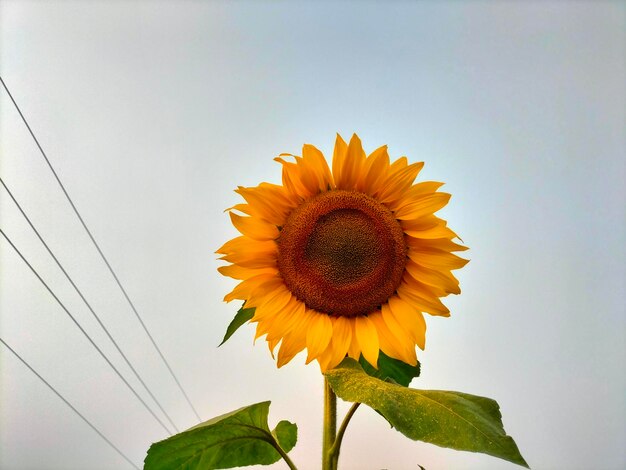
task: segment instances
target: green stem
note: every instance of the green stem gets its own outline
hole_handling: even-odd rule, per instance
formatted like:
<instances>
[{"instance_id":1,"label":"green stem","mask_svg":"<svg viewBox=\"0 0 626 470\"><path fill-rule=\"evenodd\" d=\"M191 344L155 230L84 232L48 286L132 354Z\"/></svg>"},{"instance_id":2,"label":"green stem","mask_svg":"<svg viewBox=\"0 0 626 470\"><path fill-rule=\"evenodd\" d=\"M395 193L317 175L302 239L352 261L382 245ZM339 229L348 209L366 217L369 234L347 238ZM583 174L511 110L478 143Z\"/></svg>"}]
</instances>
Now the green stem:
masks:
<instances>
[{"instance_id":1,"label":"green stem","mask_svg":"<svg viewBox=\"0 0 626 470\"><path fill-rule=\"evenodd\" d=\"M275 440L275 443L273 444L275 448L281 456L291 470L297 470L297 468L293 462L289 457L286 452L282 449L279 443Z\"/></svg>"},{"instance_id":2,"label":"green stem","mask_svg":"<svg viewBox=\"0 0 626 470\"><path fill-rule=\"evenodd\" d=\"M336 462L333 458L331 451L335 442L336 436L336 396L329 384L326 378L324 378L324 409L323 432L322 466L322 470L336 470Z\"/></svg>"},{"instance_id":3,"label":"green stem","mask_svg":"<svg viewBox=\"0 0 626 470\"><path fill-rule=\"evenodd\" d=\"M342 440L348 425L352 417L361 403L353 403L351 407L347 413L337 433L335 441L330 449L330 453L332 458L334 462L334 467L336 470L338 461Z\"/></svg>"}]
</instances>

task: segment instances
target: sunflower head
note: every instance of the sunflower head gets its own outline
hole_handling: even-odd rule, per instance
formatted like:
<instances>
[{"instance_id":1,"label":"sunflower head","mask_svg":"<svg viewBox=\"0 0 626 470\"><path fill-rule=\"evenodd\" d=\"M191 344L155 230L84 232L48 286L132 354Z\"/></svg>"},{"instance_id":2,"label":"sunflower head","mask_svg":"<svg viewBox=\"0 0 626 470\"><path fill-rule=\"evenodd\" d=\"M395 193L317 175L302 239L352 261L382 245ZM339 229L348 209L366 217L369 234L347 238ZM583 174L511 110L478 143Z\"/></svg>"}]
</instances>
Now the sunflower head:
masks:
<instances>
[{"instance_id":1,"label":"sunflower head","mask_svg":"<svg viewBox=\"0 0 626 470\"><path fill-rule=\"evenodd\" d=\"M379 351L412 365L417 363L415 345L424 348L426 326L423 313L449 317L449 311L439 299L451 293L460 294L459 283L451 271L463 267L468 262L452 253L468 249L453 241L458 236L434 213L447 204L451 195L437 191L443 184L429 181L413 183L424 163L409 164L405 156L391 163L385 145L367 156L356 133L348 144L337 135L331 171L322 153L312 145L303 145L302 156L283 154L274 159L282 164L282 185L263 183L255 187L240 187L236 190L246 201L229 209L231 221L242 235L226 243L217 251L229 265L218 268L221 273L239 280L239 284L225 297L225 301L244 300L244 307L256 309L251 322L257 323L256 338L265 336L272 355L279 344L277 366L283 366L302 350L307 349L307 363L317 359L322 371L335 367L347 355L358 360L362 354L372 366L377 367Z\"/></svg>"}]
</instances>

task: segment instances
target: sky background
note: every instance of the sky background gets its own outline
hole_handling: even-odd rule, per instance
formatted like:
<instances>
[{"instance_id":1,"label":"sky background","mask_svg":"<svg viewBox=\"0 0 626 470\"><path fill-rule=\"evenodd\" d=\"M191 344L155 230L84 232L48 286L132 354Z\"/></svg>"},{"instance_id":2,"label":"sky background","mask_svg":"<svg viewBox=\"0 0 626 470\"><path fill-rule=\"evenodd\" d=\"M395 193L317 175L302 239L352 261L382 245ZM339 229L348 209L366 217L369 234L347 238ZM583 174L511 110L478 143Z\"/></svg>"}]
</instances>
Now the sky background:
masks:
<instances>
[{"instance_id":1,"label":"sky background","mask_svg":"<svg viewBox=\"0 0 626 470\"><path fill-rule=\"evenodd\" d=\"M220 300L236 283L217 274L216 248L236 234L223 210L240 201L233 188L280 181L280 166L271 159L281 152L299 153L303 143L312 143L331 156L336 131L348 138L357 131L367 152L387 143L392 157L427 162L419 179L444 181L453 198L441 214L470 248L471 263L458 274L464 294L446 299L452 318L428 318L427 348L420 355L423 375L411 384L416 388L455 390L491 397L500 403L505 427L533 469L622 469L626 467L625 163L626 159L626 5L622 2L148 2L37 2L0 0L0 71L86 221L204 420L255 402L271 399L270 425L286 418L299 424L299 441L291 456L301 470L319 468L323 382L317 365L305 366L302 354L278 371L262 340L253 346L253 326L243 327L226 345L216 348L238 306ZM0 240L0 335L139 465L149 445L167 435L119 380L4 240ZM4 90L0 90L0 175L181 429L197 423L76 219ZM0 346L0 467L4 469L122 469L128 465L4 348ZM369 469L514 469L515 465L487 456L440 448L406 439L374 412L361 407L346 434L339 466L346 470ZM5 193L0 189L0 225L133 384L127 368Z\"/></svg>"}]
</instances>

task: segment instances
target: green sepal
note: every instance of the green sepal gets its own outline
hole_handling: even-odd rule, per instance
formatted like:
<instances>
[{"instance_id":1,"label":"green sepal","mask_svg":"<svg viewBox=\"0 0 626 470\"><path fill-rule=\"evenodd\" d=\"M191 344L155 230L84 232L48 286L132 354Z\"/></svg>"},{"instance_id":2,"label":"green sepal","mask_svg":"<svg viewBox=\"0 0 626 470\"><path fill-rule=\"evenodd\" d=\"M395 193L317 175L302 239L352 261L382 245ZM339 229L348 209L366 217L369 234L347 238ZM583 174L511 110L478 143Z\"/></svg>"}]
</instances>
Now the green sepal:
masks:
<instances>
[{"instance_id":1,"label":"green sepal","mask_svg":"<svg viewBox=\"0 0 626 470\"><path fill-rule=\"evenodd\" d=\"M400 360L389 357L381 351L379 351L378 368L375 368L367 362L361 354L359 362L365 372L369 375L385 381L391 381L403 386L408 387L413 378L419 377L420 373L420 365L419 361L414 367Z\"/></svg>"},{"instance_id":2,"label":"green sepal","mask_svg":"<svg viewBox=\"0 0 626 470\"><path fill-rule=\"evenodd\" d=\"M383 415L393 427L409 438L453 449L489 454L528 468L513 438L507 435L503 427L499 405L493 399L451 391L419 390L388 382L367 375L357 361L347 358L337 368L327 371L325 375L335 394L346 401L364 403Z\"/></svg>"},{"instance_id":3,"label":"green sepal","mask_svg":"<svg viewBox=\"0 0 626 470\"><path fill-rule=\"evenodd\" d=\"M241 307L227 328L225 335L222 341L218 346L218 347L225 343L241 326L253 318L255 312L255 308L248 308L248 309Z\"/></svg>"},{"instance_id":4,"label":"green sepal","mask_svg":"<svg viewBox=\"0 0 626 470\"><path fill-rule=\"evenodd\" d=\"M277 462L281 457L277 449L278 445L286 454L294 447L297 440L297 425L286 421L280 421L274 430L270 431L267 421L271 402L267 401L245 407L209 420L162 441L152 444L144 461L144 470L204 470L229 468L260 464L267 465Z\"/></svg>"}]
</instances>

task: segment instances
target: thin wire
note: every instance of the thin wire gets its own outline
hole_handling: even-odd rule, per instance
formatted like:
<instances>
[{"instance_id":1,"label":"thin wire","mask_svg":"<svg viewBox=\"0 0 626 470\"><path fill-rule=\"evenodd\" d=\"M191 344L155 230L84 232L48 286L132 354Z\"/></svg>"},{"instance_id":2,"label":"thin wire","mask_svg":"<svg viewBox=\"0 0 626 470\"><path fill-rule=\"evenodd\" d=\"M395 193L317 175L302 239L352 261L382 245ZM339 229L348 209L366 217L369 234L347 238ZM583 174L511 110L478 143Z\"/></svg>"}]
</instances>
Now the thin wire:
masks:
<instances>
[{"instance_id":1,"label":"thin wire","mask_svg":"<svg viewBox=\"0 0 626 470\"><path fill-rule=\"evenodd\" d=\"M140 468L135 464L117 447L94 425L83 415L66 399L32 367L14 350L0 337L0 341L7 348L32 372L47 386L88 425L105 441L122 457L133 467L138 470Z\"/></svg>"},{"instance_id":2,"label":"thin wire","mask_svg":"<svg viewBox=\"0 0 626 470\"><path fill-rule=\"evenodd\" d=\"M136 370L118 344L114 339L108 330L80 290L66 271L33 224L3 180L0 176L0 182L11 198L19 210L57 265L83 301L113 344L142 385L177 432L179 429L157 399Z\"/></svg>"},{"instance_id":3,"label":"thin wire","mask_svg":"<svg viewBox=\"0 0 626 470\"><path fill-rule=\"evenodd\" d=\"M170 436L172 433L156 414L152 410L122 375L103 352L96 344L88 334L46 283L5 233L0 227L0 232L16 252L31 270L66 313L89 341L105 360L118 376L126 385L136 397L157 421L166 431Z\"/></svg>"},{"instance_id":4,"label":"thin wire","mask_svg":"<svg viewBox=\"0 0 626 470\"><path fill-rule=\"evenodd\" d=\"M198 420L202 421L199 415L168 362L147 328L137 310L107 259L94 238L69 195L60 179L28 123L1 76L0 81L27 128L32 137L62 190L65 196L82 225L107 267L134 313L175 382Z\"/></svg>"}]
</instances>

